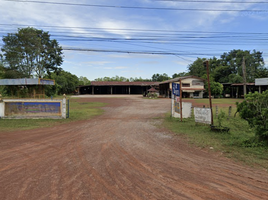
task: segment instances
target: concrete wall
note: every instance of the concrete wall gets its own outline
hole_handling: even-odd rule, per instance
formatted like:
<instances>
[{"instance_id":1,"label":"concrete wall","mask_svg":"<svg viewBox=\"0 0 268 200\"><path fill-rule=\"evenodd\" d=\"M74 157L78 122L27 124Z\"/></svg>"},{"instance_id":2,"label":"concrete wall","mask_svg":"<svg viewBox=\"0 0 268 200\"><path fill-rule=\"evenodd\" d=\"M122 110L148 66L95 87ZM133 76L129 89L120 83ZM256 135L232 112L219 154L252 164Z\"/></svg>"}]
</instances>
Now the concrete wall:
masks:
<instances>
[{"instance_id":1,"label":"concrete wall","mask_svg":"<svg viewBox=\"0 0 268 200\"><path fill-rule=\"evenodd\" d=\"M62 98L64 99L57 99L53 100L45 99L4 99L3 102L0 102L0 117L3 118L14 118L18 119L27 118L53 118L55 119L66 118L67 108L67 102L66 98Z\"/></svg>"}]
</instances>

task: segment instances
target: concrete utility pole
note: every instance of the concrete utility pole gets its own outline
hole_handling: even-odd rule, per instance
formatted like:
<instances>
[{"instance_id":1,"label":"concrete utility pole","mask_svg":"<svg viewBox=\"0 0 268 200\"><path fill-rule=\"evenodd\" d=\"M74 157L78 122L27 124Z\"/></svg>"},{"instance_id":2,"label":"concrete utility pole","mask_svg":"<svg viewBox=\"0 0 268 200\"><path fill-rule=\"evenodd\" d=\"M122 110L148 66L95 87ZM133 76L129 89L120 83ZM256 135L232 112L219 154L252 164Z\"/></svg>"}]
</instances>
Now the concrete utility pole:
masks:
<instances>
[{"instance_id":1,"label":"concrete utility pole","mask_svg":"<svg viewBox=\"0 0 268 200\"><path fill-rule=\"evenodd\" d=\"M244 99L246 99L246 92L247 94L246 89L246 72L245 59L243 55L242 67L243 75L243 87L244 95Z\"/></svg>"}]
</instances>

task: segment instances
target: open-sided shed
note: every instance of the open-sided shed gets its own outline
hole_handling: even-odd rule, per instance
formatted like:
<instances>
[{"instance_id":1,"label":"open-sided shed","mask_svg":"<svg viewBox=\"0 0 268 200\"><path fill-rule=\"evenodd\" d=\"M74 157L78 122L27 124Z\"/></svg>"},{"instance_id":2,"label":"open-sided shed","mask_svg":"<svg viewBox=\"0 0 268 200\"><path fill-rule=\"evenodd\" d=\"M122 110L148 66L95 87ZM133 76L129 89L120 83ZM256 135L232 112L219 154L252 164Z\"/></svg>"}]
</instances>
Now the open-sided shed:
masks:
<instances>
[{"instance_id":1,"label":"open-sided shed","mask_svg":"<svg viewBox=\"0 0 268 200\"><path fill-rule=\"evenodd\" d=\"M45 97L45 94L44 85L55 85L55 81L50 79L46 79L38 78L34 79L28 78L23 78L19 79L0 79L0 86L8 86L11 91L12 95L13 94L16 92L18 97L20 97L20 93L22 89L27 88L28 90L28 97L35 98Z\"/></svg>"},{"instance_id":2,"label":"open-sided shed","mask_svg":"<svg viewBox=\"0 0 268 200\"><path fill-rule=\"evenodd\" d=\"M78 89L78 94L93 94L91 95L98 94L142 94L144 93L153 86L158 87L159 83L160 82L129 82L109 81L93 81L92 80L91 85L83 86L79 86Z\"/></svg>"}]
</instances>

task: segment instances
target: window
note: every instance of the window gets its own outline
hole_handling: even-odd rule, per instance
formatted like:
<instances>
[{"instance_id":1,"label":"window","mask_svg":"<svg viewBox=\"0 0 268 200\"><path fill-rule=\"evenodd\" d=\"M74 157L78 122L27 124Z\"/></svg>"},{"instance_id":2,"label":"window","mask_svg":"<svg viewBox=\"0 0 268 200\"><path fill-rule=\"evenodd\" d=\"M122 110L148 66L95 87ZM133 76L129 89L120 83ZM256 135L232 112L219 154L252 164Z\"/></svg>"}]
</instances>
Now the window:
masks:
<instances>
[{"instance_id":1,"label":"window","mask_svg":"<svg viewBox=\"0 0 268 200\"><path fill-rule=\"evenodd\" d=\"M182 83L182 87L190 87L190 83Z\"/></svg>"},{"instance_id":2,"label":"window","mask_svg":"<svg viewBox=\"0 0 268 200\"><path fill-rule=\"evenodd\" d=\"M199 96L199 92L194 92L193 95L195 97Z\"/></svg>"}]
</instances>

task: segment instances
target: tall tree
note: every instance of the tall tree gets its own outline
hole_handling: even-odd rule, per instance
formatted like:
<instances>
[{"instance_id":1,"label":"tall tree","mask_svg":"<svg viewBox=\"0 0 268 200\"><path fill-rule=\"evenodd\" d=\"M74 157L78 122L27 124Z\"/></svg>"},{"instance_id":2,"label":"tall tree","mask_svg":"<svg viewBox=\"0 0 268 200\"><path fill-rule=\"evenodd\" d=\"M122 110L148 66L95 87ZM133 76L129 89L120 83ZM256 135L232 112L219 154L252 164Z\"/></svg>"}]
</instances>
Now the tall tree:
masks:
<instances>
[{"instance_id":1,"label":"tall tree","mask_svg":"<svg viewBox=\"0 0 268 200\"><path fill-rule=\"evenodd\" d=\"M167 80L171 79L170 78L166 73L160 74L156 73L158 74L154 74L152 77L152 81L161 82Z\"/></svg>"},{"instance_id":2,"label":"tall tree","mask_svg":"<svg viewBox=\"0 0 268 200\"><path fill-rule=\"evenodd\" d=\"M63 70L60 71L56 73L52 73L48 76L44 77L47 78L49 78L55 80L55 85L51 86L50 85L46 87L46 95L50 96L52 95L59 94L57 95L64 94L70 94L75 92L77 86L79 86L79 78L75 75Z\"/></svg>"},{"instance_id":3,"label":"tall tree","mask_svg":"<svg viewBox=\"0 0 268 200\"><path fill-rule=\"evenodd\" d=\"M258 75L258 71L262 69L264 66L264 61L262 56L262 52L261 52L254 50L252 52L247 50L243 50L237 49L239 50L233 50L227 53L224 53L221 57L220 61L219 66L221 66L221 71L219 68L218 71L218 75L222 74L221 76L226 76L232 74L234 74L243 77L242 66L243 58L243 56L245 60L246 72L246 76L247 82L254 82ZM215 80L221 82L217 79L220 79L220 76L218 76L214 78L216 79ZM232 83L232 80L229 80L230 83Z\"/></svg>"},{"instance_id":4,"label":"tall tree","mask_svg":"<svg viewBox=\"0 0 268 200\"><path fill-rule=\"evenodd\" d=\"M85 77L81 76L79 78L79 85L90 85L90 81Z\"/></svg>"},{"instance_id":5,"label":"tall tree","mask_svg":"<svg viewBox=\"0 0 268 200\"><path fill-rule=\"evenodd\" d=\"M9 69L17 71L25 77L29 77L36 76L41 78L50 73L57 70L63 61L63 57L62 48L56 40L50 38L50 33L30 27L26 28L18 29L18 33L8 33L8 35L3 37L4 44L2 50L5 61L8 65Z\"/></svg>"},{"instance_id":6,"label":"tall tree","mask_svg":"<svg viewBox=\"0 0 268 200\"><path fill-rule=\"evenodd\" d=\"M182 77L187 75L189 74L185 72L182 72L178 73L174 73L172 76L172 78Z\"/></svg>"}]
</instances>

